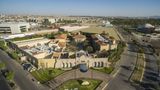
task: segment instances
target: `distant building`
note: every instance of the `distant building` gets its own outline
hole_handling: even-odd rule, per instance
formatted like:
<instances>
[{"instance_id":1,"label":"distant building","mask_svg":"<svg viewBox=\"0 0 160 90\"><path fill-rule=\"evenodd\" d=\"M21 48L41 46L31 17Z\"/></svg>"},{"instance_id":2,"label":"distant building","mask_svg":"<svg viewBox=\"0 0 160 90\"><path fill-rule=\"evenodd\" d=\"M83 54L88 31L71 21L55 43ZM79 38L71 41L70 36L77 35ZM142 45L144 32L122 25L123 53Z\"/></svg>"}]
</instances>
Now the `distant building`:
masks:
<instances>
[{"instance_id":1,"label":"distant building","mask_svg":"<svg viewBox=\"0 0 160 90\"><path fill-rule=\"evenodd\" d=\"M117 44L115 39L112 37L106 38L108 37L104 37L100 35L94 35L90 36L92 37L92 44L95 50L101 51L106 50L107 51L112 50L117 48Z\"/></svg>"},{"instance_id":2,"label":"distant building","mask_svg":"<svg viewBox=\"0 0 160 90\"><path fill-rule=\"evenodd\" d=\"M7 23L1 23L0 26L0 32L10 33L15 34L25 32L27 32L30 27L29 23L21 22L9 22Z\"/></svg>"},{"instance_id":3,"label":"distant building","mask_svg":"<svg viewBox=\"0 0 160 90\"><path fill-rule=\"evenodd\" d=\"M153 33L155 31L155 27L152 25L148 23L147 24L138 26L138 31L145 33Z\"/></svg>"},{"instance_id":4,"label":"distant building","mask_svg":"<svg viewBox=\"0 0 160 90\"><path fill-rule=\"evenodd\" d=\"M61 26L60 28L65 30L63 31L69 31L69 32L78 30L82 29L89 28L89 26L76 26L78 25L74 26L70 26L66 25L68 26Z\"/></svg>"},{"instance_id":5,"label":"distant building","mask_svg":"<svg viewBox=\"0 0 160 90\"><path fill-rule=\"evenodd\" d=\"M113 27L113 25L108 21L103 21L104 26L107 27Z\"/></svg>"},{"instance_id":6,"label":"distant building","mask_svg":"<svg viewBox=\"0 0 160 90\"><path fill-rule=\"evenodd\" d=\"M56 23L57 19L53 18L48 18L48 20L51 24Z\"/></svg>"},{"instance_id":7,"label":"distant building","mask_svg":"<svg viewBox=\"0 0 160 90\"><path fill-rule=\"evenodd\" d=\"M156 27L155 30L155 32L160 32L160 27Z\"/></svg>"}]
</instances>

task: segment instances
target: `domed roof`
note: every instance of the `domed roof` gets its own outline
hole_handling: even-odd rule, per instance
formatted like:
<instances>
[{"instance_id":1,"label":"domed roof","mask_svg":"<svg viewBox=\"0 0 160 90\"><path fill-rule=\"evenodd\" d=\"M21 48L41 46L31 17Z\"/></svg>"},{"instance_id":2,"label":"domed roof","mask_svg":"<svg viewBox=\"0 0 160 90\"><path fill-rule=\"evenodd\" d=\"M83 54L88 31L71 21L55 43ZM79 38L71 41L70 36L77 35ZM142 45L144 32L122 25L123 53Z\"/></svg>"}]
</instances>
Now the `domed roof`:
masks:
<instances>
[{"instance_id":1,"label":"domed roof","mask_svg":"<svg viewBox=\"0 0 160 90\"><path fill-rule=\"evenodd\" d=\"M85 65L87 64L80 64L79 67L81 72L87 72L88 70L87 66Z\"/></svg>"},{"instance_id":2,"label":"domed roof","mask_svg":"<svg viewBox=\"0 0 160 90\"><path fill-rule=\"evenodd\" d=\"M154 28L154 26L148 23L147 24L146 23L144 27L147 28Z\"/></svg>"}]
</instances>

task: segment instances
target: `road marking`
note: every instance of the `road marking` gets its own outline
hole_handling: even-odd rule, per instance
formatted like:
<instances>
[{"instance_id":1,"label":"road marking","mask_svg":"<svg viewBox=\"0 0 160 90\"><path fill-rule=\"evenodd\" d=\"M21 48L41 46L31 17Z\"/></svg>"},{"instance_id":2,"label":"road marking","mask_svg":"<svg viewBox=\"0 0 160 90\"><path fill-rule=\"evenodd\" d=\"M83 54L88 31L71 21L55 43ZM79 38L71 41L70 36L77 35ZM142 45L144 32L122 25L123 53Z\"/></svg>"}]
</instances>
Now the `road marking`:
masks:
<instances>
[{"instance_id":1,"label":"road marking","mask_svg":"<svg viewBox=\"0 0 160 90\"><path fill-rule=\"evenodd\" d=\"M121 68L119 69L118 69L116 73L111 77L113 77L112 81L114 78L119 72ZM105 89L111 81L111 80L107 83L106 84L102 89L102 90L106 90Z\"/></svg>"}]
</instances>

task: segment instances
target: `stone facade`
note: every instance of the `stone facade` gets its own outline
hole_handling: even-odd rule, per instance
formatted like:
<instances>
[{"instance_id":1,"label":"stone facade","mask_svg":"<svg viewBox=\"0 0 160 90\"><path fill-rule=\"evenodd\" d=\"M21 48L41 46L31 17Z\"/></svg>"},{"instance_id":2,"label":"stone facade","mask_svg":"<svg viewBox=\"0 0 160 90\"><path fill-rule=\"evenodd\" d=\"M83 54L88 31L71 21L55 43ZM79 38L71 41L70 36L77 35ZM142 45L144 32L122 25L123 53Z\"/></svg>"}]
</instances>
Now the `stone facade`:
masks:
<instances>
[{"instance_id":1,"label":"stone facade","mask_svg":"<svg viewBox=\"0 0 160 90\"><path fill-rule=\"evenodd\" d=\"M82 57L75 59L39 59L37 60L38 66L38 68L72 68L78 66L80 64L85 64L89 67L98 67L96 68L101 67L109 67L109 65L108 58L90 58L83 56Z\"/></svg>"}]
</instances>

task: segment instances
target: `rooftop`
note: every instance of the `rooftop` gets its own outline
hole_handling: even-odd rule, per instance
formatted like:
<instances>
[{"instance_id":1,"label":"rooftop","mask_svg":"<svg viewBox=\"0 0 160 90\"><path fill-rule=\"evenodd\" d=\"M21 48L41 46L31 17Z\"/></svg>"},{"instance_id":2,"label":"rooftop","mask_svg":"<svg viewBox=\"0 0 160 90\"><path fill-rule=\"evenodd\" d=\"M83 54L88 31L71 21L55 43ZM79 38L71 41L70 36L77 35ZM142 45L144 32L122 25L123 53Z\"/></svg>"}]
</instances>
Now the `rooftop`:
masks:
<instances>
[{"instance_id":1,"label":"rooftop","mask_svg":"<svg viewBox=\"0 0 160 90\"><path fill-rule=\"evenodd\" d=\"M60 42L59 41L58 46L62 48L66 46L66 42Z\"/></svg>"},{"instance_id":2,"label":"rooftop","mask_svg":"<svg viewBox=\"0 0 160 90\"><path fill-rule=\"evenodd\" d=\"M86 38L86 36L79 34L80 35L75 35L74 38L77 39L81 39Z\"/></svg>"},{"instance_id":3,"label":"rooftop","mask_svg":"<svg viewBox=\"0 0 160 90\"><path fill-rule=\"evenodd\" d=\"M15 25L21 24L25 24L29 25L29 23L25 22L2 22L4 23L0 23L0 26L4 26Z\"/></svg>"},{"instance_id":4,"label":"rooftop","mask_svg":"<svg viewBox=\"0 0 160 90\"><path fill-rule=\"evenodd\" d=\"M56 38L57 39L67 39L67 34L59 34L61 35L57 35Z\"/></svg>"}]
</instances>

